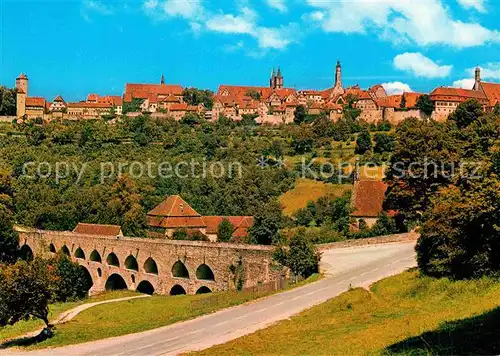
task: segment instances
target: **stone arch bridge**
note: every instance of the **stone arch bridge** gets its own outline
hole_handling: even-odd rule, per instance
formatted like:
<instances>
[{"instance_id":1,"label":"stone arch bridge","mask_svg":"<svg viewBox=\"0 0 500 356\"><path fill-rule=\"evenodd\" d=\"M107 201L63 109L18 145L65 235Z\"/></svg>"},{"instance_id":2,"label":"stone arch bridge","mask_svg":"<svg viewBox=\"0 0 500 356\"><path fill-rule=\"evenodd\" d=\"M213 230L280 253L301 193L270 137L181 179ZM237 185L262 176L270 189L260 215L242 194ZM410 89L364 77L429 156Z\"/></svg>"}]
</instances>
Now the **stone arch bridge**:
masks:
<instances>
[{"instance_id":1,"label":"stone arch bridge","mask_svg":"<svg viewBox=\"0 0 500 356\"><path fill-rule=\"evenodd\" d=\"M45 256L47 257L61 251L85 269L92 280L91 294L106 290L123 289L135 290L150 294L192 294L234 289L237 278L243 277L244 286L248 287L281 279L283 270L272 262L272 247L251 245L158 239L115 237L87 235L70 232L61 232L37 230L28 230L19 228L21 250L28 254Z\"/></svg>"}]
</instances>

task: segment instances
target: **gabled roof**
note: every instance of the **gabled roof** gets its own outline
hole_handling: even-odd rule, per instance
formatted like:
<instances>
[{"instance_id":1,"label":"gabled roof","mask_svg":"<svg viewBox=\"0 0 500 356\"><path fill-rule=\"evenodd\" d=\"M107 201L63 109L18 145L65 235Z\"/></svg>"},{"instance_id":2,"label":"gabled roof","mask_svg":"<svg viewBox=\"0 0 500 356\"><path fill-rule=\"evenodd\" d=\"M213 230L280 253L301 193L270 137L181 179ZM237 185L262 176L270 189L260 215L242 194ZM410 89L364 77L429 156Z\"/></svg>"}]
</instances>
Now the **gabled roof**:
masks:
<instances>
[{"instance_id":1,"label":"gabled roof","mask_svg":"<svg viewBox=\"0 0 500 356\"><path fill-rule=\"evenodd\" d=\"M489 106L493 107L498 103L500 103L500 83L489 83L481 82L481 85L486 95L489 100Z\"/></svg>"},{"instance_id":2,"label":"gabled roof","mask_svg":"<svg viewBox=\"0 0 500 356\"><path fill-rule=\"evenodd\" d=\"M147 214L151 216L170 217L197 217L202 216L197 212L187 203L178 195L170 195L161 203Z\"/></svg>"},{"instance_id":3,"label":"gabled roof","mask_svg":"<svg viewBox=\"0 0 500 356\"><path fill-rule=\"evenodd\" d=\"M112 106L112 104L107 102L96 102L98 103L92 102L77 102L75 103L67 103L68 107L77 108L111 108Z\"/></svg>"},{"instance_id":4,"label":"gabled roof","mask_svg":"<svg viewBox=\"0 0 500 356\"><path fill-rule=\"evenodd\" d=\"M57 97L52 101L55 102L60 102L65 103L65 102L61 95L57 95Z\"/></svg>"},{"instance_id":5,"label":"gabled roof","mask_svg":"<svg viewBox=\"0 0 500 356\"><path fill-rule=\"evenodd\" d=\"M76 233L89 235L112 236L117 236L121 235L121 226L114 225L92 224L83 223L79 223L72 232Z\"/></svg>"},{"instance_id":6,"label":"gabled roof","mask_svg":"<svg viewBox=\"0 0 500 356\"><path fill-rule=\"evenodd\" d=\"M233 237L243 237L248 235L248 229L252 227L254 223L254 219L253 216L204 216L203 219L206 224L206 234L217 234L219 224L225 219L231 223L233 227Z\"/></svg>"},{"instance_id":7,"label":"gabled roof","mask_svg":"<svg viewBox=\"0 0 500 356\"><path fill-rule=\"evenodd\" d=\"M383 210L382 206L387 188L387 186L384 182L376 180L363 180L354 182L354 187L352 199L352 205L354 210L351 216L358 217L377 217Z\"/></svg>"},{"instance_id":8,"label":"gabled roof","mask_svg":"<svg viewBox=\"0 0 500 356\"><path fill-rule=\"evenodd\" d=\"M419 98L425 94L413 92L404 92L403 94L405 98L405 107L408 108L415 108Z\"/></svg>"},{"instance_id":9,"label":"gabled roof","mask_svg":"<svg viewBox=\"0 0 500 356\"><path fill-rule=\"evenodd\" d=\"M28 77L23 73L21 73L18 78L15 79L28 79Z\"/></svg>"},{"instance_id":10,"label":"gabled roof","mask_svg":"<svg viewBox=\"0 0 500 356\"><path fill-rule=\"evenodd\" d=\"M183 92L183 87L179 85L163 84L135 84L128 83L126 85L125 96L126 100L130 97L144 99L148 98L148 94L155 94L165 96L172 94L181 96Z\"/></svg>"}]
</instances>

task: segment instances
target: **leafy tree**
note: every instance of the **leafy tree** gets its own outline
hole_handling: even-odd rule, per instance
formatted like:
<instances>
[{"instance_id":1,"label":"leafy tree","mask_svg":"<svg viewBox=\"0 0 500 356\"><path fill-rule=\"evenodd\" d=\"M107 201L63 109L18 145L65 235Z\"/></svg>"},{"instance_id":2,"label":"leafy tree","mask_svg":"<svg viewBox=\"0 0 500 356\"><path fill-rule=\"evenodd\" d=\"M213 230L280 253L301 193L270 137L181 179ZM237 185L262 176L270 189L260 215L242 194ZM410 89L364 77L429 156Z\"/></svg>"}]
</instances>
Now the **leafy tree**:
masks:
<instances>
[{"instance_id":1,"label":"leafy tree","mask_svg":"<svg viewBox=\"0 0 500 356\"><path fill-rule=\"evenodd\" d=\"M374 137L375 143L374 152L377 153L390 152L394 151L395 147L395 139L393 135L387 134L377 133Z\"/></svg>"},{"instance_id":2,"label":"leafy tree","mask_svg":"<svg viewBox=\"0 0 500 356\"><path fill-rule=\"evenodd\" d=\"M41 126L36 125L28 128L26 132L27 136L27 140L30 145L37 146L41 145L47 137L46 133L43 127Z\"/></svg>"},{"instance_id":3,"label":"leafy tree","mask_svg":"<svg viewBox=\"0 0 500 356\"><path fill-rule=\"evenodd\" d=\"M292 142L291 146L296 154L303 154L312 150L314 140L312 131L310 127L304 124L295 128L295 130L292 136Z\"/></svg>"},{"instance_id":4,"label":"leafy tree","mask_svg":"<svg viewBox=\"0 0 500 356\"><path fill-rule=\"evenodd\" d=\"M47 327L50 327L48 317L49 309L48 305L52 296L50 271L46 262L40 259L36 259L32 262L20 261L13 265L0 265L0 326L12 325L21 320L27 320L31 317L39 318L44 322Z\"/></svg>"},{"instance_id":5,"label":"leafy tree","mask_svg":"<svg viewBox=\"0 0 500 356\"><path fill-rule=\"evenodd\" d=\"M210 241L208 237L200 231L194 231L189 235L189 239L193 241L201 241L208 242Z\"/></svg>"},{"instance_id":6,"label":"leafy tree","mask_svg":"<svg viewBox=\"0 0 500 356\"><path fill-rule=\"evenodd\" d=\"M307 110L305 106L304 105L300 105L298 106L297 106L295 111L294 114L294 122L299 125L306 122L308 117Z\"/></svg>"},{"instance_id":7,"label":"leafy tree","mask_svg":"<svg viewBox=\"0 0 500 356\"><path fill-rule=\"evenodd\" d=\"M123 104L122 111L123 115L126 115L127 113L134 112L140 112L141 110L141 106L144 100L142 100L144 99L134 98L129 102L124 101Z\"/></svg>"},{"instance_id":8,"label":"leafy tree","mask_svg":"<svg viewBox=\"0 0 500 356\"><path fill-rule=\"evenodd\" d=\"M127 175L123 175L117 179L111 188L111 192L110 199L107 204L110 215L116 224L121 225L125 234L131 236L143 236L145 232L146 219L144 210L140 203L141 201L141 197L137 190L136 185L132 179Z\"/></svg>"},{"instance_id":9,"label":"leafy tree","mask_svg":"<svg viewBox=\"0 0 500 356\"><path fill-rule=\"evenodd\" d=\"M434 104L430 98L429 95L424 94L419 97L416 104L416 108L422 111L425 115L429 116L433 114L434 108Z\"/></svg>"},{"instance_id":10,"label":"leafy tree","mask_svg":"<svg viewBox=\"0 0 500 356\"><path fill-rule=\"evenodd\" d=\"M394 210L399 212L403 218L412 221L417 221L421 219L422 215L429 205L431 196L439 188L449 184L453 169L458 166L461 154L461 145L453 138L453 130L443 124L432 121L422 121L415 118L410 118L401 123L396 130L396 147L391 159L391 164L387 173L387 181L389 185L384 204L384 210Z\"/></svg>"},{"instance_id":11,"label":"leafy tree","mask_svg":"<svg viewBox=\"0 0 500 356\"><path fill-rule=\"evenodd\" d=\"M172 239L175 240L187 240L188 238L188 234L186 230L187 229L182 228L181 229L177 229L173 232Z\"/></svg>"},{"instance_id":12,"label":"leafy tree","mask_svg":"<svg viewBox=\"0 0 500 356\"><path fill-rule=\"evenodd\" d=\"M203 104L207 110L211 110L213 106L213 92L209 90L200 90L196 88L185 88L183 91L183 98L185 102L191 105L196 105Z\"/></svg>"},{"instance_id":13,"label":"leafy tree","mask_svg":"<svg viewBox=\"0 0 500 356\"><path fill-rule=\"evenodd\" d=\"M217 236L217 240L221 242L227 242L231 241L232 236L234 229L233 225L227 219L223 219L219 225L218 224Z\"/></svg>"},{"instance_id":14,"label":"leafy tree","mask_svg":"<svg viewBox=\"0 0 500 356\"><path fill-rule=\"evenodd\" d=\"M400 107L401 109L405 109L406 107L407 99L406 101L406 97L403 92L403 95L401 97Z\"/></svg>"},{"instance_id":15,"label":"leafy tree","mask_svg":"<svg viewBox=\"0 0 500 356\"><path fill-rule=\"evenodd\" d=\"M364 131L360 133L356 141L356 145L355 152L357 154L363 154L366 152L371 150L372 148L371 136L369 132L365 129Z\"/></svg>"},{"instance_id":16,"label":"leafy tree","mask_svg":"<svg viewBox=\"0 0 500 356\"><path fill-rule=\"evenodd\" d=\"M473 99L470 99L458 105L455 111L449 116L449 120L455 121L458 128L463 128L468 126L477 119L484 114L483 108L481 104L477 100Z\"/></svg>"},{"instance_id":17,"label":"leafy tree","mask_svg":"<svg viewBox=\"0 0 500 356\"><path fill-rule=\"evenodd\" d=\"M0 263L14 263L17 257L18 248L19 244L19 238L18 233L14 231L13 226L13 217L11 212L8 207L0 202Z\"/></svg>"},{"instance_id":18,"label":"leafy tree","mask_svg":"<svg viewBox=\"0 0 500 356\"><path fill-rule=\"evenodd\" d=\"M432 208L426 216L426 220L422 229L422 233L417 245L418 263L421 271L426 274L439 277L446 276L458 279L479 277L485 275L495 275L500 271L500 229L498 224L500 220L500 185L497 176L491 176L478 182L469 181L466 188L451 186L440 191L438 195L434 198Z\"/></svg>"},{"instance_id":19,"label":"leafy tree","mask_svg":"<svg viewBox=\"0 0 500 356\"><path fill-rule=\"evenodd\" d=\"M4 86L0 86L0 116L16 116L16 99L17 89L10 89Z\"/></svg>"},{"instance_id":20,"label":"leafy tree","mask_svg":"<svg viewBox=\"0 0 500 356\"><path fill-rule=\"evenodd\" d=\"M257 210L254 216L254 225L249 230L250 237L258 244L269 245L278 239L278 233L283 223L283 218L281 208L278 202L272 201L266 204L263 204L261 208Z\"/></svg>"},{"instance_id":21,"label":"leafy tree","mask_svg":"<svg viewBox=\"0 0 500 356\"><path fill-rule=\"evenodd\" d=\"M61 252L47 262L53 268L53 276L52 280L53 286L53 291L54 295L52 299L53 302L63 302L79 300L87 297L89 289L92 287L92 279L86 270L78 264L72 261L68 256Z\"/></svg>"},{"instance_id":22,"label":"leafy tree","mask_svg":"<svg viewBox=\"0 0 500 356\"><path fill-rule=\"evenodd\" d=\"M395 220L384 212L382 212L378 217L378 218L375 224L372 228L372 235L374 236L378 236L391 235L399 232L397 228Z\"/></svg>"},{"instance_id":23,"label":"leafy tree","mask_svg":"<svg viewBox=\"0 0 500 356\"><path fill-rule=\"evenodd\" d=\"M246 93L246 96L248 96L254 99L259 101L261 99L261 95L257 90L253 89L249 89Z\"/></svg>"},{"instance_id":24,"label":"leafy tree","mask_svg":"<svg viewBox=\"0 0 500 356\"><path fill-rule=\"evenodd\" d=\"M195 125L200 124L201 120L199 115L190 112L186 114L185 114L183 118L180 121L181 124L192 126Z\"/></svg>"},{"instance_id":25,"label":"leafy tree","mask_svg":"<svg viewBox=\"0 0 500 356\"><path fill-rule=\"evenodd\" d=\"M494 105L493 113L496 115L500 116L500 102L497 102L495 106Z\"/></svg>"},{"instance_id":26,"label":"leafy tree","mask_svg":"<svg viewBox=\"0 0 500 356\"><path fill-rule=\"evenodd\" d=\"M319 271L319 267L320 255L311 241L307 239L305 229L299 229L291 239L288 247L282 246L277 249L274 254L274 259L283 265L289 267L294 274L302 276L306 278Z\"/></svg>"}]
</instances>

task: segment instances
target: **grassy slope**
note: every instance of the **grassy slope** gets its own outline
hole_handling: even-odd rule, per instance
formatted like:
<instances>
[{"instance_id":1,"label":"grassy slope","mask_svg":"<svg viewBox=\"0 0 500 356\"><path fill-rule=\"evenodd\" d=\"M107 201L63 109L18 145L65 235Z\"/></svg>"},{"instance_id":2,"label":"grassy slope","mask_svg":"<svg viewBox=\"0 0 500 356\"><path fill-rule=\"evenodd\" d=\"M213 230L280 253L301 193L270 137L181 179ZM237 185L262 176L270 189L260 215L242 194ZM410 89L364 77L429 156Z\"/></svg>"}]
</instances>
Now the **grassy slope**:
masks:
<instances>
[{"instance_id":1,"label":"grassy slope","mask_svg":"<svg viewBox=\"0 0 500 356\"><path fill-rule=\"evenodd\" d=\"M57 326L56 332L54 337L41 343L33 345L29 348L38 348L53 347L85 342L100 339L144 331L190 319L219 310L244 303L273 293L267 292L252 293L228 291L215 294L178 296L154 296L147 298L107 304L94 307L83 312L74 319L68 323ZM318 280L321 276L313 275L308 279L290 287L295 287ZM212 300L217 295L218 303L204 303L192 304L193 301L208 299Z\"/></svg>"},{"instance_id":2,"label":"grassy slope","mask_svg":"<svg viewBox=\"0 0 500 356\"><path fill-rule=\"evenodd\" d=\"M280 198L280 202L283 206L284 214L289 215L293 214L296 211L306 206L309 201L316 201L321 197L329 195L329 196L338 197L342 196L345 192L352 189L352 185L337 185L306 179L297 180L295 188L283 194Z\"/></svg>"},{"instance_id":3,"label":"grassy slope","mask_svg":"<svg viewBox=\"0 0 500 356\"><path fill-rule=\"evenodd\" d=\"M84 300L76 302L58 303L50 305L49 318L50 321L55 320L57 316L66 311L83 304L96 302L138 295L137 293L129 291L115 291L113 292L108 292L94 296ZM44 324L40 319L32 319L31 320L19 322L12 326L0 327L0 342L24 335L28 333L33 332L41 328L43 328Z\"/></svg>"},{"instance_id":4,"label":"grassy slope","mask_svg":"<svg viewBox=\"0 0 500 356\"><path fill-rule=\"evenodd\" d=\"M382 281L374 285L371 292L361 289L355 289L316 307L310 309L291 319L279 323L271 327L222 345L200 352L205 355L272 355L337 354L347 355L370 354L500 354L500 308L494 309L500 305L500 283L490 279L454 282L444 279L435 280L420 276L414 270Z\"/></svg>"}]
</instances>

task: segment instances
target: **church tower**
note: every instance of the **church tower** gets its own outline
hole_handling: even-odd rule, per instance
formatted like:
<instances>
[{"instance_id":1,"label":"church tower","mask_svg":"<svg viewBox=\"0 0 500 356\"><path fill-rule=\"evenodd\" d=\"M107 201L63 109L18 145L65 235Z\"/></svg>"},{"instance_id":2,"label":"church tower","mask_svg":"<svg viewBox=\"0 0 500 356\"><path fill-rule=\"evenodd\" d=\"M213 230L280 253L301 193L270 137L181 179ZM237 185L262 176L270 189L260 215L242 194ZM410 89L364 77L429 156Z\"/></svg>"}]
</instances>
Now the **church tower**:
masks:
<instances>
[{"instance_id":1,"label":"church tower","mask_svg":"<svg viewBox=\"0 0 500 356\"><path fill-rule=\"evenodd\" d=\"M270 88L275 88L276 80L276 74L274 68L273 69L271 74L270 83Z\"/></svg>"},{"instance_id":2,"label":"church tower","mask_svg":"<svg viewBox=\"0 0 500 356\"><path fill-rule=\"evenodd\" d=\"M481 70L478 66L475 70L475 81L473 89L475 91L479 91L481 86Z\"/></svg>"},{"instance_id":3,"label":"church tower","mask_svg":"<svg viewBox=\"0 0 500 356\"><path fill-rule=\"evenodd\" d=\"M275 85L275 89L282 89L284 86L284 79L281 73L280 67L278 67L278 71L277 73Z\"/></svg>"},{"instance_id":4,"label":"church tower","mask_svg":"<svg viewBox=\"0 0 500 356\"><path fill-rule=\"evenodd\" d=\"M344 94L345 91L344 90L342 82L342 68L340 62L341 61L337 61L336 69L335 74L335 82L333 90L334 95L335 94Z\"/></svg>"},{"instance_id":5,"label":"church tower","mask_svg":"<svg viewBox=\"0 0 500 356\"><path fill-rule=\"evenodd\" d=\"M25 115L26 111L26 99L28 95L28 78L25 74L21 73L19 77L16 80L16 87L17 91L16 98L16 116L21 117Z\"/></svg>"},{"instance_id":6,"label":"church tower","mask_svg":"<svg viewBox=\"0 0 500 356\"><path fill-rule=\"evenodd\" d=\"M163 85L165 83L164 76L162 73L161 78L160 84Z\"/></svg>"}]
</instances>

